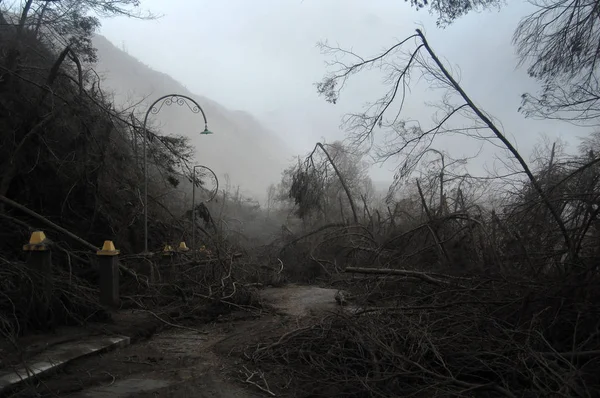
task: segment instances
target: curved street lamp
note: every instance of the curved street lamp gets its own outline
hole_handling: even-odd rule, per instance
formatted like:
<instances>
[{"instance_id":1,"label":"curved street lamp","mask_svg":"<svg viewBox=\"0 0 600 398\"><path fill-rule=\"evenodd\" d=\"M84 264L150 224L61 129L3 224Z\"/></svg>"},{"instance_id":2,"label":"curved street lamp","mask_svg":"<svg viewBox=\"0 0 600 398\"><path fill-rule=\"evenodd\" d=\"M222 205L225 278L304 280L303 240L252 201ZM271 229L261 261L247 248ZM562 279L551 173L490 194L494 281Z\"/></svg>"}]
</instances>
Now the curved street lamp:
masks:
<instances>
[{"instance_id":1,"label":"curved street lamp","mask_svg":"<svg viewBox=\"0 0 600 398\"><path fill-rule=\"evenodd\" d=\"M176 94L169 94L159 98L150 105L145 115L143 125L143 135L144 133L143 146L144 174L144 253L148 254L148 179L147 156L147 132L146 127L148 118L150 114L158 114L163 107L164 106L178 105L179 106L187 106L192 113L201 113L204 120L205 128L200 134L204 135L213 134L207 127L207 119L204 111L196 101L188 96Z\"/></svg>"}]
</instances>

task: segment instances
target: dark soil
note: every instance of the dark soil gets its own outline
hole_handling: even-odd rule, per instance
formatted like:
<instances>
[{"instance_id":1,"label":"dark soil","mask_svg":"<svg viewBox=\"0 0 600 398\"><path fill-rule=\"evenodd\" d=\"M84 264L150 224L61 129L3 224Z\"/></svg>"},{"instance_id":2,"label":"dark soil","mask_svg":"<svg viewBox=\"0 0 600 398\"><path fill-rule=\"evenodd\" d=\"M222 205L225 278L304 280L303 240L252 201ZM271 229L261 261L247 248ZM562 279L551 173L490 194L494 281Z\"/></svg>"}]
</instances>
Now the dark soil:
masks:
<instances>
[{"instance_id":1,"label":"dark soil","mask_svg":"<svg viewBox=\"0 0 600 398\"><path fill-rule=\"evenodd\" d=\"M239 311L219 318L210 324L196 325L194 330L179 328L160 329L162 324L149 313L138 313L121 312L113 317L114 324L95 325L90 330L131 335L137 342L119 350L85 358L69 363L57 374L24 389L13 396L21 398L30 397L120 398L165 397L206 397L225 398L270 396L246 381L253 370L250 362L245 359L244 352L259 343L267 342L289 330L297 328L302 318L328 310L335 310L334 291L308 286L288 286L283 288L266 289L260 293L265 303L276 310L263 313L259 316L245 311ZM264 388L264 384L258 377L250 379ZM156 332L150 339L143 339ZM62 334L61 339L70 338Z\"/></svg>"}]
</instances>

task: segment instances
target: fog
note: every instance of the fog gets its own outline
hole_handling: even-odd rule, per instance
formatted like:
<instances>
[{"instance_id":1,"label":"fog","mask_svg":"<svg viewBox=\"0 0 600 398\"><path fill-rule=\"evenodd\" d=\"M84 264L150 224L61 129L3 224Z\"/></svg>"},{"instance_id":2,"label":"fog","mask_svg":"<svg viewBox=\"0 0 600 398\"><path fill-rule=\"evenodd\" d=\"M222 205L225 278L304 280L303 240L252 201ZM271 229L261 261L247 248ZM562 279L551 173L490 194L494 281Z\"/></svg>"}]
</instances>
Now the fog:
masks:
<instances>
[{"instance_id":1,"label":"fog","mask_svg":"<svg viewBox=\"0 0 600 398\"><path fill-rule=\"evenodd\" d=\"M511 38L518 21L531 10L528 4L514 2L500 10L471 13L444 30L436 26L434 17L425 10L417 11L402 0L382 0L370 2L354 0L279 0L234 0L222 1L146 0L143 7L162 17L151 22L122 18L104 20L100 32L113 43L152 68L170 75L193 93L210 99L230 109L248 112L277 134L288 146L292 154L302 154L311 149L316 141L323 140L330 142L345 137L339 122L346 113L360 111L366 102L376 100L384 88L380 73L366 73L355 76L337 104L333 106L318 96L314 85L327 71L326 58L316 46L317 42L327 40L365 56L373 55L422 27L435 51L454 71L473 100L498 121L507 135L526 156L545 134L550 139L562 138L572 149L588 130L558 122L527 119L517 112L523 92L536 92L537 83L526 74L526 67L518 67ZM439 101L442 92L419 83L413 86L403 116L430 125L433 110L425 102ZM447 138L437 144L455 156L472 156L480 150L481 142ZM391 181L396 163L374 166L371 175L375 181ZM472 166L476 174L493 163L493 151L487 150ZM259 132L253 132L256 140L265 140ZM166 93L153 93L154 98Z\"/></svg>"}]
</instances>

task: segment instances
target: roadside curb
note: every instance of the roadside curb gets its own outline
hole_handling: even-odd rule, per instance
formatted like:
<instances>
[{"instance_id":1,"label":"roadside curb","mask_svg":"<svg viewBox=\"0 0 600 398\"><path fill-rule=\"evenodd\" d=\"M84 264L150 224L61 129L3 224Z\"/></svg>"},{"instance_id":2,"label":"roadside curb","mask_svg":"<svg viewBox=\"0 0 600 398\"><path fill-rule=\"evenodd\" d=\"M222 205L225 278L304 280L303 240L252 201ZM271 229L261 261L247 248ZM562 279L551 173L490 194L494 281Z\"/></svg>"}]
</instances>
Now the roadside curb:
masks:
<instances>
[{"instance_id":1,"label":"roadside curb","mask_svg":"<svg viewBox=\"0 0 600 398\"><path fill-rule=\"evenodd\" d=\"M45 351L32 358L27 365L11 370L0 371L0 396L22 383L58 370L73 360L78 359L92 355L104 353L130 344L131 340L128 336L115 336L111 337L103 336L99 337L95 336L72 343L61 344Z\"/></svg>"},{"instance_id":2,"label":"roadside curb","mask_svg":"<svg viewBox=\"0 0 600 398\"><path fill-rule=\"evenodd\" d=\"M91 356L105 353L150 339L163 325L164 323L152 318L136 323L124 330L116 324L108 325L103 325L104 334L84 338L74 342L63 343L42 352L26 361L26 365L22 364L12 369L0 369L0 398L17 389L24 383L43 377L60 370L71 362Z\"/></svg>"}]
</instances>

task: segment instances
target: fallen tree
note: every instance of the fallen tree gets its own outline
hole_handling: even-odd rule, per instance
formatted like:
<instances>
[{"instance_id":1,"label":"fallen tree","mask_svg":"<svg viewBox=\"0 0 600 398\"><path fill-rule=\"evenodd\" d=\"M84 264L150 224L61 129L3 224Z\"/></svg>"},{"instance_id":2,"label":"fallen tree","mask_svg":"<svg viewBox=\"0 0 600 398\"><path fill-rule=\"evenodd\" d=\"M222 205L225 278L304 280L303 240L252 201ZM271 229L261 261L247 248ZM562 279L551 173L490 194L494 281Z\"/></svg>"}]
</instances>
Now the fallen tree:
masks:
<instances>
[{"instance_id":1,"label":"fallen tree","mask_svg":"<svg viewBox=\"0 0 600 398\"><path fill-rule=\"evenodd\" d=\"M379 286L378 293L383 295L375 305L325 317L319 321L287 333L272 344L250 347L247 352L253 364L264 373L274 392L293 389L302 396L451 396L480 395L506 397L552 395L558 393L565 396L586 396L600 390L595 374L600 369L598 343L583 331L574 335L570 331L572 322L576 322L580 328L597 326L598 309L584 314L576 309L588 300L578 300L568 292L569 284L529 284L527 280L516 277L512 280L472 277L469 281L461 280L461 286L433 284L428 281L398 280L386 288ZM587 294L598 295L595 286L599 281L590 281L585 287Z\"/></svg>"},{"instance_id":2,"label":"fallen tree","mask_svg":"<svg viewBox=\"0 0 600 398\"><path fill-rule=\"evenodd\" d=\"M442 279L436 278L424 272L396 269L388 269L368 268L352 267L348 267L344 269L346 273L354 273L372 275L393 275L409 277L422 280L423 281L437 285L448 285L452 282Z\"/></svg>"}]
</instances>

